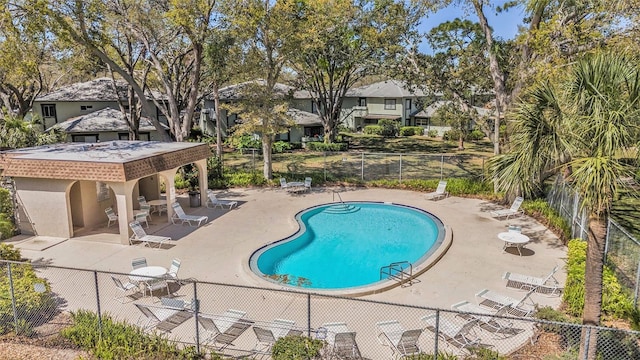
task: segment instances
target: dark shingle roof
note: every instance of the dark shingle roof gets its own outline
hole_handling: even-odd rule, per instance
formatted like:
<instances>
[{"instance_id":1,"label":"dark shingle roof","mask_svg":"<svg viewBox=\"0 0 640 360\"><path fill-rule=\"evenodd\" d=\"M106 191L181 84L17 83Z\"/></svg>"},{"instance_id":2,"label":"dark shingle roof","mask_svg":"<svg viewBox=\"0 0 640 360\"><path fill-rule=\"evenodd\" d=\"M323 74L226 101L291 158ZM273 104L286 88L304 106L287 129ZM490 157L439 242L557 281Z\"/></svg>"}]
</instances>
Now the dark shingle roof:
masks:
<instances>
[{"instance_id":1,"label":"dark shingle roof","mask_svg":"<svg viewBox=\"0 0 640 360\"><path fill-rule=\"evenodd\" d=\"M51 127L51 129L60 129L68 133L84 133L105 132L109 131L118 132L124 132L128 131L128 126L124 116L121 111L110 108L106 108L66 120ZM153 131L155 128L151 120L146 117L141 117L139 131ZM168 128L164 124L163 127Z\"/></svg>"}]
</instances>

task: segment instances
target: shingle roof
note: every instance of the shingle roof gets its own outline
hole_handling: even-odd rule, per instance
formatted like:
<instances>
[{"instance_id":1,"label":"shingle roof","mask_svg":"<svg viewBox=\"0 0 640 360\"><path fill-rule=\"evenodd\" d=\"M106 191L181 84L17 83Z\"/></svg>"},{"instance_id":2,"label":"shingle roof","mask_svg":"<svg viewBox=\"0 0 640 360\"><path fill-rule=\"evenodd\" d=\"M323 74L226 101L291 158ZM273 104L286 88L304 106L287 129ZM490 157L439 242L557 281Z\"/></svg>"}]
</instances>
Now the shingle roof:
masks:
<instances>
[{"instance_id":1,"label":"shingle roof","mask_svg":"<svg viewBox=\"0 0 640 360\"><path fill-rule=\"evenodd\" d=\"M312 113L300 110L294 108L290 108L287 112L288 115L291 116L297 125L308 126L316 126L323 125L319 115Z\"/></svg>"},{"instance_id":2,"label":"shingle roof","mask_svg":"<svg viewBox=\"0 0 640 360\"><path fill-rule=\"evenodd\" d=\"M397 80L386 80L368 85L351 89L347 91L346 97L390 98L417 97L425 96L424 92L419 89L412 90L405 82Z\"/></svg>"},{"instance_id":3,"label":"shingle roof","mask_svg":"<svg viewBox=\"0 0 640 360\"><path fill-rule=\"evenodd\" d=\"M121 111L107 107L93 112L66 120L51 127L50 129L60 129L68 133L90 133L111 131L118 132L124 132L128 131L128 126L124 116ZM154 131L155 128L151 120L147 117L141 117L139 131ZM163 124L164 129L169 128Z\"/></svg>"},{"instance_id":4,"label":"shingle roof","mask_svg":"<svg viewBox=\"0 0 640 360\"><path fill-rule=\"evenodd\" d=\"M119 100L116 96L111 78L104 77L85 82L76 83L64 86L49 93L40 96L35 99L39 102L52 101L81 101L85 102L108 101L115 101ZM116 84L120 100L125 100L128 98L127 91L127 81L117 80ZM161 98L161 94L155 94L156 98Z\"/></svg>"}]
</instances>

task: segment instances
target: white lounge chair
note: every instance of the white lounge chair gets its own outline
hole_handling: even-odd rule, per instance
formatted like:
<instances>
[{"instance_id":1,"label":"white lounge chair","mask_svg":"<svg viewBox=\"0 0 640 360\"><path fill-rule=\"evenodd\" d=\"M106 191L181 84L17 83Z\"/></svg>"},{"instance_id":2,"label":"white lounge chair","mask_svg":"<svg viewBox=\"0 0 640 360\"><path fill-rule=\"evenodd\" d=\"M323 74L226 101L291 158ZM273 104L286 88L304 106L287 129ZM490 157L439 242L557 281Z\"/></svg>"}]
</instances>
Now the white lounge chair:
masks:
<instances>
[{"instance_id":1,"label":"white lounge chair","mask_svg":"<svg viewBox=\"0 0 640 360\"><path fill-rule=\"evenodd\" d=\"M134 284L130 282L123 282L119 279L111 275L111 277L115 284L117 289L123 293L123 295L113 298L123 304L124 303L124 299L129 298L135 300L134 294L138 293L138 285Z\"/></svg>"},{"instance_id":2,"label":"white lounge chair","mask_svg":"<svg viewBox=\"0 0 640 360\"><path fill-rule=\"evenodd\" d=\"M118 218L117 214L115 214L114 210L110 207L109 207L104 210L106 214L108 217L108 223L107 227L110 227L112 223L114 223L118 222Z\"/></svg>"},{"instance_id":3,"label":"white lounge chair","mask_svg":"<svg viewBox=\"0 0 640 360\"><path fill-rule=\"evenodd\" d=\"M475 295L478 300L478 304L484 306L494 309L499 309L508 306L508 313L515 316L523 316L521 317L532 315L535 309L535 305L532 301L531 304L525 304L534 290L531 290L524 295L521 299L516 299L487 289L483 289Z\"/></svg>"},{"instance_id":4,"label":"white lounge chair","mask_svg":"<svg viewBox=\"0 0 640 360\"><path fill-rule=\"evenodd\" d=\"M172 204L173 211L174 209L174 214L171 219L172 223L175 224L179 222L182 224L188 223L187 224L193 227L192 222L197 223L197 227L208 221L208 216L192 215L187 215L184 211L181 206L177 201Z\"/></svg>"},{"instance_id":5,"label":"white lounge chair","mask_svg":"<svg viewBox=\"0 0 640 360\"><path fill-rule=\"evenodd\" d=\"M230 209L237 205L237 201L227 200L218 199L214 193L212 192L208 192L208 200L206 204L207 208L214 208L219 206L220 208L224 208L224 206L227 206L229 210Z\"/></svg>"},{"instance_id":6,"label":"white lounge chair","mask_svg":"<svg viewBox=\"0 0 640 360\"><path fill-rule=\"evenodd\" d=\"M521 197L515 197L514 201L509 209L503 209L490 212L491 216L495 218L504 218L508 219L513 216L521 216L524 212L519 209L524 199Z\"/></svg>"},{"instance_id":7,"label":"white lounge chair","mask_svg":"<svg viewBox=\"0 0 640 360\"><path fill-rule=\"evenodd\" d=\"M345 322L340 322L324 323L322 327L326 329L327 333L326 339L325 339L330 347L331 354L340 358L362 358L357 344L355 340L356 333L349 330Z\"/></svg>"},{"instance_id":8,"label":"white lounge chair","mask_svg":"<svg viewBox=\"0 0 640 360\"><path fill-rule=\"evenodd\" d=\"M478 305L466 301L462 301L451 306L453 310L464 312L455 315L468 321L473 320L477 320L477 325L486 330L494 333L498 333L504 336L514 335L515 333L512 322L506 319L500 318L494 316L503 316L508 314L509 306L504 306L496 311L492 311Z\"/></svg>"},{"instance_id":9,"label":"white lounge chair","mask_svg":"<svg viewBox=\"0 0 640 360\"><path fill-rule=\"evenodd\" d=\"M427 323L426 328L440 336L448 343L459 349L466 349L472 347L476 347L480 346L480 338L471 338L469 335L471 330L476 324L475 320L460 322L454 322L441 315L438 318L435 313L426 316L421 319Z\"/></svg>"},{"instance_id":10,"label":"white lounge chair","mask_svg":"<svg viewBox=\"0 0 640 360\"><path fill-rule=\"evenodd\" d=\"M145 332L155 328L156 329L165 332L169 332L190 318L193 314L189 311L163 307L149 306L136 303L134 304L147 320L139 319L138 325L142 327Z\"/></svg>"},{"instance_id":11,"label":"white lounge chair","mask_svg":"<svg viewBox=\"0 0 640 360\"><path fill-rule=\"evenodd\" d=\"M223 315L213 316L202 315L198 316L198 322L206 332L206 337L203 342L216 348L222 350L229 346L247 329L255 322L243 318L247 312L232 309L228 309Z\"/></svg>"},{"instance_id":12,"label":"white lounge chair","mask_svg":"<svg viewBox=\"0 0 640 360\"><path fill-rule=\"evenodd\" d=\"M150 244L158 244L158 248L162 247L163 243L173 240L169 237L150 235L146 234L146 233L138 221L132 221L129 225L133 232L133 234L129 240L130 244L132 245L134 241L142 242L143 243L151 248L153 246Z\"/></svg>"},{"instance_id":13,"label":"white lounge chair","mask_svg":"<svg viewBox=\"0 0 640 360\"><path fill-rule=\"evenodd\" d=\"M254 326L253 330L257 338L257 342L252 351L254 354L271 355L271 349L278 339L284 336L298 336L302 334L302 330L293 329L295 322L290 320L279 319L275 319L268 328Z\"/></svg>"},{"instance_id":14,"label":"white lounge chair","mask_svg":"<svg viewBox=\"0 0 640 360\"><path fill-rule=\"evenodd\" d=\"M507 272L503 275L503 279L507 280L506 286L523 290L533 290L539 293L550 295L560 295L562 289L554 275L558 271L559 267L557 264L546 277L537 277L520 274L519 273Z\"/></svg>"},{"instance_id":15,"label":"white lounge chair","mask_svg":"<svg viewBox=\"0 0 640 360\"><path fill-rule=\"evenodd\" d=\"M446 191L447 181L441 180L443 181L439 181L437 188L434 192L432 192L425 194L425 197L429 200L438 200L444 198L448 196L448 192Z\"/></svg>"},{"instance_id":16,"label":"white lounge chair","mask_svg":"<svg viewBox=\"0 0 640 360\"><path fill-rule=\"evenodd\" d=\"M418 354L421 352L418 344L418 340L422 332L422 329L405 330L397 320L378 322L377 326L380 332L378 335L378 340L382 345L391 347L392 355L402 357Z\"/></svg>"}]
</instances>

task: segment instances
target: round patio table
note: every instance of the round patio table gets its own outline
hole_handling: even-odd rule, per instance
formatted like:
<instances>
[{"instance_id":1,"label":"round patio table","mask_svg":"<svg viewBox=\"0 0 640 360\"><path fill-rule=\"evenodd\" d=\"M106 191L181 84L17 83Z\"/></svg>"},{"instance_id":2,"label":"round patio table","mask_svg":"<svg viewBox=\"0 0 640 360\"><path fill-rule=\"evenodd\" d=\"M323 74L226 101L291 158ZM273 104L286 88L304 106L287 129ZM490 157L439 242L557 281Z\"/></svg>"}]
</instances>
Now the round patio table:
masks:
<instances>
[{"instance_id":1,"label":"round patio table","mask_svg":"<svg viewBox=\"0 0 640 360\"><path fill-rule=\"evenodd\" d=\"M519 255L522 256L521 249L530 241L529 237L518 232L512 231L502 232L497 235L499 239L504 242L503 249L504 253L508 247L515 247L518 251Z\"/></svg>"},{"instance_id":2,"label":"round patio table","mask_svg":"<svg viewBox=\"0 0 640 360\"><path fill-rule=\"evenodd\" d=\"M147 281L151 278L156 278L164 276L168 270L161 266L147 266L132 270L129 274L129 279L134 282L142 282Z\"/></svg>"}]
</instances>

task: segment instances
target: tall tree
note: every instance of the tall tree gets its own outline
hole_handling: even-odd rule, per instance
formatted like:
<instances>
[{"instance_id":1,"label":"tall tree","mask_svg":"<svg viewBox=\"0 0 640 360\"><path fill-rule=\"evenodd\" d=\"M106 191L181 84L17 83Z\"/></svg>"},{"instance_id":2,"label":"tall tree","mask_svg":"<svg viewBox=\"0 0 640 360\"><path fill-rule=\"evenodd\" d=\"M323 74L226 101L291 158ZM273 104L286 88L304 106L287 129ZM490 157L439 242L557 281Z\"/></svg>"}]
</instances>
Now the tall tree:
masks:
<instances>
[{"instance_id":1,"label":"tall tree","mask_svg":"<svg viewBox=\"0 0 640 360\"><path fill-rule=\"evenodd\" d=\"M334 142L341 119L342 102L346 92L365 76L378 73L386 59L393 58L404 51L406 40L413 32L417 24L418 14L404 3L391 0L360 0L356 1L342 0L299 0L299 14L302 25L295 35L299 50L293 54L289 63L294 70L297 77L297 87L308 90L317 109L324 127L325 142Z\"/></svg>"},{"instance_id":2,"label":"tall tree","mask_svg":"<svg viewBox=\"0 0 640 360\"><path fill-rule=\"evenodd\" d=\"M243 89L244 100L239 106L227 108L239 115L241 122L238 127L239 133L253 132L260 134L264 159L263 174L266 179L272 179L272 145L277 134L287 130L291 125L291 121L285 121L287 108L282 95L282 90L276 86L286 63L293 51L299 51L291 39L300 30L299 14L300 2L296 0L271 1L267 0L245 0L241 4L231 1L224 4L223 9L226 19L246 51L245 60L245 67L251 70L246 74L261 79ZM255 96L252 103L246 100L250 96Z\"/></svg>"},{"instance_id":3,"label":"tall tree","mask_svg":"<svg viewBox=\"0 0 640 360\"><path fill-rule=\"evenodd\" d=\"M530 195L542 188L543 181L553 174L562 173L572 188L580 195L581 205L589 214L588 244L585 279L585 302L583 316L583 324L599 326L602 297L602 278L606 233L606 223L613 201L621 187L619 179L633 174L639 164L629 164L625 158L639 159L636 148L640 119L640 69L637 58L615 52L599 52L579 60L560 84L540 83L524 96L514 115L515 126L512 136L513 151L491 159L490 166L500 189ZM589 358L596 358L597 331L592 331L587 350L584 331L580 359L588 352Z\"/></svg>"}]
</instances>

